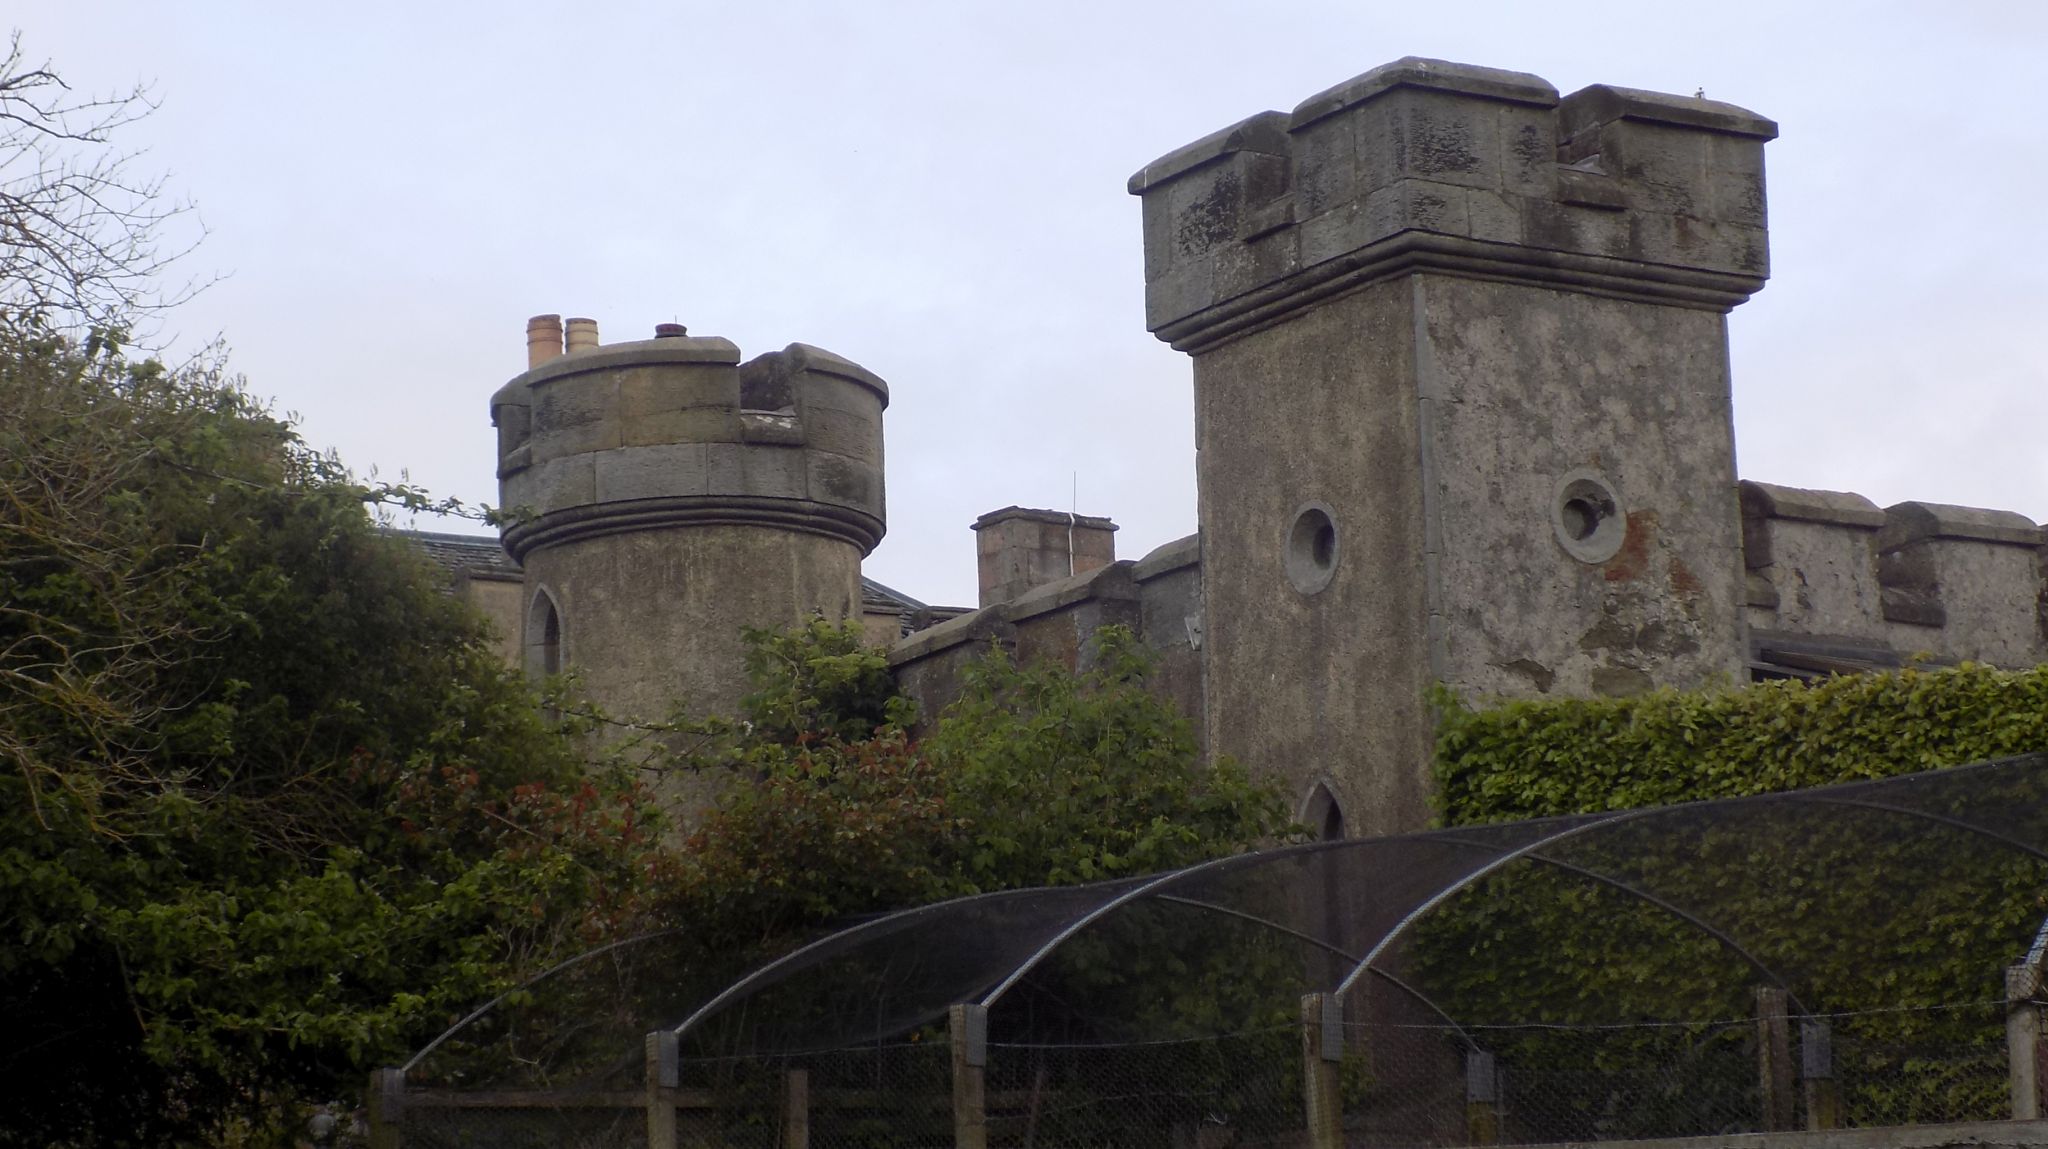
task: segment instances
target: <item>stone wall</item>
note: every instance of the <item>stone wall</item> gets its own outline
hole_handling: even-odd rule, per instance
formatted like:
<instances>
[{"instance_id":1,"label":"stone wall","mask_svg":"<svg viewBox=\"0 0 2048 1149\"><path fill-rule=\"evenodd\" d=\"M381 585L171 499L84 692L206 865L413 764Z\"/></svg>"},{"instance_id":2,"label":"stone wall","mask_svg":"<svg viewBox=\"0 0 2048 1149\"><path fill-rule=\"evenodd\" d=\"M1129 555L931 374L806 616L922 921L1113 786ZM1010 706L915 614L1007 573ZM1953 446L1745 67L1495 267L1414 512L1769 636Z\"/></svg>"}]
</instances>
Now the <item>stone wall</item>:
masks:
<instances>
[{"instance_id":1,"label":"stone wall","mask_svg":"<svg viewBox=\"0 0 2048 1149\"><path fill-rule=\"evenodd\" d=\"M2039 525L2014 512L1906 501L1883 509L1854 493L1797 489L1747 481L1740 485L1747 610L1753 646L1795 648L1833 640L1838 650L1883 664L1923 657L1938 662L1973 660L2011 668L2048 662L2042 611L2048 538Z\"/></svg>"},{"instance_id":2,"label":"stone wall","mask_svg":"<svg viewBox=\"0 0 2048 1149\"><path fill-rule=\"evenodd\" d=\"M1152 686L1198 726L1203 707L1201 573L1198 537L1191 536L1159 548L1139 561L1115 561L1094 570L1037 586L1013 599L968 612L916 632L890 648L889 659L900 689L918 704L921 717L928 722L959 694L963 669L995 644L1022 663L1044 661L1076 671L1093 666L1095 633L1104 626L1123 626L1137 634L1159 658Z\"/></svg>"}]
</instances>

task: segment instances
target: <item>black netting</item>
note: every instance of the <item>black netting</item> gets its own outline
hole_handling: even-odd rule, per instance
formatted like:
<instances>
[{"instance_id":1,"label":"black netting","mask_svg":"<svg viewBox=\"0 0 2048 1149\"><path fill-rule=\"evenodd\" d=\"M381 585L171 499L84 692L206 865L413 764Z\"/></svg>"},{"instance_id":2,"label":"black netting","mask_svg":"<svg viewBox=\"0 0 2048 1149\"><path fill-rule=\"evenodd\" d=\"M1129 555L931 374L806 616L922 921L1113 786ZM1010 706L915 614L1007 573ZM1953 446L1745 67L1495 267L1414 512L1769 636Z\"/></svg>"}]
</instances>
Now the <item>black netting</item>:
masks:
<instances>
[{"instance_id":1,"label":"black netting","mask_svg":"<svg viewBox=\"0 0 2048 1149\"><path fill-rule=\"evenodd\" d=\"M981 896L860 922L737 979L709 969L683 938L646 938L562 968L456 1029L408 1068L407 1144L645 1144L648 1033L674 1034L678 1143L832 1147L953 1145L969 1113L993 1147L1157 1145L1164 1149L1298 1143L1310 1125L1336 1123L1345 1142L1384 1145L1525 1144L1994 1120L2010 1114L2005 970L2036 949L2048 895L2048 759L2032 756L1927 774L1763 797L1277 849L1141 880Z\"/></svg>"}]
</instances>

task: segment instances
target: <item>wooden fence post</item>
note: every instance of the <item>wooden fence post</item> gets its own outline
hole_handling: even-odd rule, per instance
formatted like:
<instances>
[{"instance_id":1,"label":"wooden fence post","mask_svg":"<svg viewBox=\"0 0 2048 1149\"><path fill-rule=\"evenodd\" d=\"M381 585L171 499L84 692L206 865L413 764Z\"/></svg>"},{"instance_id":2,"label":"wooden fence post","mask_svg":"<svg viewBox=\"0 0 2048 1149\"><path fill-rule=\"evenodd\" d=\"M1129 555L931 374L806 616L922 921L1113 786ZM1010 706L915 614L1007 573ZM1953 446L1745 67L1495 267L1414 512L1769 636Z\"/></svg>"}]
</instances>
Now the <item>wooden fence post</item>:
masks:
<instances>
[{"instance_id":1,"label":"wooden fence post","mask_svg":"<svg viewBox=\"0 0 2048 1149\"><path fill-rule=\"evenodd\" d=\"M784 1136L781 1149L809 1149L810 1133L810 1106L807 1068L793 1067L784 1071Z\"/></svg>"},{"instance_id":2,"label":"wooden fence post","mask_svg":"<svg viewBox=\"0 0 2048 1149\"><path fill-rule=\"evenodd\" d=\"M2016 1120L2034 1120L2041 1117L2041 1066L2042 1010L2036 1001L2041 989L2040 970L2030 962L2007 967L2005 975L2006 1021L2009 1064L2009 1089L2012 1117Z\"/></svg>"},{"instance_id":3,"label":"wooden fence post","mask_svg":"<svg viewBox=\"0 0 2048 1149\"><path fill-rule=\"evenodd\" d=\"M646 1128L648 1149L675 1149L677 1144L676 1091L679 1086L679 1061L677 1035L671 1030L657 1030L645 1035Z\"/></svg>"},{"instance_id":4,"label":"wooden fence post","mask_svg":"<svg viewBox=\"0 0 2048 1149\"><path fill-rule=\"evenodd\" d=\"M985 1070L987 1055L987 1011L979 1004L956 1004L949 1008L948 1016L951 1045L954 1133L956 1149L987 1149L985 1097Z\"/></svg>"},{"instance_id":5,"label":"wooden fence post","mask_svg":"<svg viewBox=\"0 0 2048 1149\"><path fill-rule=\"evenodd\" d=\"M1474 1048L1466 1052L1467 1123L1469 1144L1477 1146L1492 1146L1500 1143L1499 1075L1494 1055L1490 1052Z\"/></svg>"},{"instance_id":6,"label":"wooden fence post","mask_svg":"<svg viewBox=\"0 0 2048 1149\"><path fill-rule=\"evenodd\" d=\"M1343 1149L1343 1114L1339 1069L1344 1052L1341 1000L1329 994L1311 993L1301 999L1301 1027L1305 1114L1309 1149Z\"/></svg>"},{"instance_id":7,"label":"wooden fence post","mask_svg":"<svg viewBox=\"0 0 2048 1149\"><path fill-rule=\"evenodd\" d=\"M403 1139L404 1075L402 1069L385 1068L372 1071L367 1100L370 1149L400 1149Z\"/></svg>"},{"instance_id":8,"label":"wooden fence post","mask_svg":"<svg viewBox=\"0 0 2048 1149\"><path fill-rule=\"evenodd\" d=\"M1800 1066L1806 1113L1806 1129L1813 1131L1837 1129L1840 1125L1840 1091L1832 1070L1831 1028L1825 1020L1806 1017L1801 1024Z\"/></svg>"},{"instance_id":9,"label":"wooden fence post","mask_svg":"<svg viewBox=\"0 0 2048 1149\"><path fill-rule=\"evenodd\" d=\"M1759 1080L1762 1105L1762 1127L1764 1131L1788 1131L1795 1128L1796 1108L1794 1089L1794 1068L1791 1058L1789 1011L1786 991L1775 987L1759 987L1756 991Z\"/></svg>"}]
</instances>

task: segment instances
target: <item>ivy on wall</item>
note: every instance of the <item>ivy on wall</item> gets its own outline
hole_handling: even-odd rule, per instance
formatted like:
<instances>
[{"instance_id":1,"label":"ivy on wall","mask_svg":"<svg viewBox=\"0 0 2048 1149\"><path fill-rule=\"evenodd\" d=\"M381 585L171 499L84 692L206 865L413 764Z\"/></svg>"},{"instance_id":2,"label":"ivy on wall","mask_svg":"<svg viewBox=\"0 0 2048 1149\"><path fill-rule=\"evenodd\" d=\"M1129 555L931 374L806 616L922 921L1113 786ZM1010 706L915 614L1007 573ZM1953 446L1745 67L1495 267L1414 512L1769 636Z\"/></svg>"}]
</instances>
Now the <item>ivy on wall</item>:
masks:
<instances>
[{"instance_id":1,"label":"ivy on wall","mask_svg":"<svg viewBox=\"0 0 2048 1149\"><path fill-rule=\"evenodd\" d=\"M1478 710L1439 690L1439 724L1435 763L1440 819L1450 826L1731 797L1896 775L2048 749L2048 667L2012 672L1966 663L1961 667L1830 678L1816 682L1774 681L1732 690L1689 693L1662 691L1624 699L1531 699Z\"/></svg>"},{"instance_id":2,"label":"ivy on wall","mask_svg":"<svg viewBox=\"0 0 2048 1149\"><path fill-rule=\"evenodd\" d=\"M1670 850L1608 861L1740 935L1771 964L1796 974L1808 1007L1835 1014L1835 1061L1846 1121L1865 1126L1998 1117L2005 1109L2000 970L2023 950L2048 908L2042 863L1925 827L1908 834L1873 816L1848 815L1735 832L1693 831L1673 840ZM2017 671L1965 666L1607 699L1542 699L1478 708L1438 691L1438 814L1445 825L1463 825L1725 798L1905 774L2048 749L2048 667ZM1605 894L1559 873L1503 873L1445 906L1419 938L1418 977L1463 1016L1573 1023L1666 1017L1739 1021L1752 973L1646 905L1594 904ZM1619 1066L1669 1068L1654 1043L1677 1034L1696 1053L1742 1025L1685 1029L1513 1031L1490 1039L1530 1089L1545 1067L1611 1059ZM1641 1136L1674 1128L1652 1081L1616 1069L1585 1091L1552 1084L1555 1127L1524 1131L1555 1136ZM1753 1113L1755 1084L1738 1049L1725 1081L1688 1073L1682 1125ZM1802 882L1809 869L1831 875L1824 899ZM1588 1053L1588 1032L1602 1038L1599 1054Z\"/></svg>"}]
</instances>

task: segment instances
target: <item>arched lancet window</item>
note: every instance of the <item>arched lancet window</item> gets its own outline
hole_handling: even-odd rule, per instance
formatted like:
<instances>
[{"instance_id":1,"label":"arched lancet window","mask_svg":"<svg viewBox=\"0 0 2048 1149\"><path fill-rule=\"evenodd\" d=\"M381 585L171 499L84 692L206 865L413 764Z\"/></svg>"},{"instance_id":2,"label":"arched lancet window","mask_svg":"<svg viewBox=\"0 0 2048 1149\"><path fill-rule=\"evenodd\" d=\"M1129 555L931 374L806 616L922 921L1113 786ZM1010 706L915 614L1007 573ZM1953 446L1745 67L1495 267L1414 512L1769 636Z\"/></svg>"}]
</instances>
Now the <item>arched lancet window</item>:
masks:
<instances>
[{"instance_id":1,"label":"arched lancet window","mask_svg":"<svg viewBox=\"0 0 2048 1149\"><path fill-rule=\"evenodd\" d=\"M538 678L560 673L563 668L561 612L551 593L545 588L538 588L534 596L526 623L525 645L526 665L529 675Z\"/></svg>"},{"instance_id":2,"label":"arched lancet window","mask_svg":"<svg viewBox=\"0 0 2048 1149\"><path fill-rule=\"evenodd\" d=\"M1300 822L1316 835L1317 839L1323 841L1337 841L1346 838L1345 819L1340 805L1326 784L1318 782L1312 788L1301 808Z\"/></svg>"}]
</instances>

